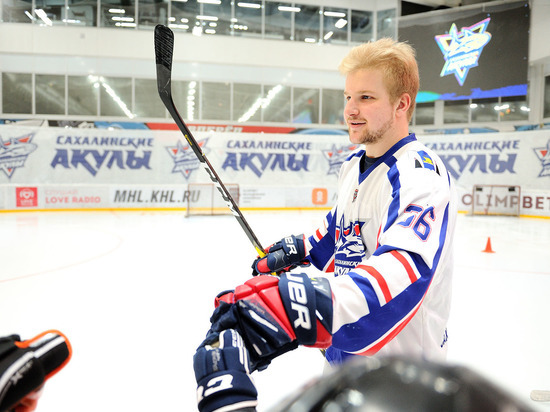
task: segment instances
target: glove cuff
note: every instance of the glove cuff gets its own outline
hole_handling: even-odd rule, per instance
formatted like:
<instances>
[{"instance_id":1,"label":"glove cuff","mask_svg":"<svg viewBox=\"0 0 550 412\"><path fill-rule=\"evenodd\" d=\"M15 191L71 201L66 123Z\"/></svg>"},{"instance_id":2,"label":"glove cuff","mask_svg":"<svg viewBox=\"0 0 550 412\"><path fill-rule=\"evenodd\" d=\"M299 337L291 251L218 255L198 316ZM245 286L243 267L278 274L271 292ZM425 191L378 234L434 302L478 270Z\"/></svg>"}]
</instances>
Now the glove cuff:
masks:
<instances>
[{"instance_id":1,"label":"glove cuff","mask_svg":"<svg viewBox=\"0 0 550 412\"><path fill-rule=\"evenodd\" d=\"M222 371L210 374L198 382L197 395L198 407L200 412L209 412L242 410L246 408L254 408L258 405L257 398L257 391L249 375L244 372L232 370L230 372L226 371Z\"/></svg>"}]
</instances>

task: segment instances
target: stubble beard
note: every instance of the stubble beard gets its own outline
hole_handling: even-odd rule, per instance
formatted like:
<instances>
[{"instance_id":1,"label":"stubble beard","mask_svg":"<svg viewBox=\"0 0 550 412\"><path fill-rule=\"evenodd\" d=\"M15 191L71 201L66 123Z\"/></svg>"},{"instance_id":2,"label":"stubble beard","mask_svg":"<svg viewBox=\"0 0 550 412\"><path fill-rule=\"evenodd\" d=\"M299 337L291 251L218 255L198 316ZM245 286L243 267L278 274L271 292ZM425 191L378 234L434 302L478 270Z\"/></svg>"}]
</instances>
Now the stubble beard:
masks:
<instances>
[{"instance_id":1,"label":"stubble beard","mask_svg":"<svg viewBox=\"0 0 550 412\"><path fill-rule=\"evenodd\" d=\"M392 127L393 123L391 119L390 119L379 128L376 130L372 130L368 129L364 131L360 136L359 134L359 139L355 143L359 144L370 145L376 144L382 140L388 130ZM351 137L351 129L348 127L348 131Z\"/></svg>"}]
</instances>

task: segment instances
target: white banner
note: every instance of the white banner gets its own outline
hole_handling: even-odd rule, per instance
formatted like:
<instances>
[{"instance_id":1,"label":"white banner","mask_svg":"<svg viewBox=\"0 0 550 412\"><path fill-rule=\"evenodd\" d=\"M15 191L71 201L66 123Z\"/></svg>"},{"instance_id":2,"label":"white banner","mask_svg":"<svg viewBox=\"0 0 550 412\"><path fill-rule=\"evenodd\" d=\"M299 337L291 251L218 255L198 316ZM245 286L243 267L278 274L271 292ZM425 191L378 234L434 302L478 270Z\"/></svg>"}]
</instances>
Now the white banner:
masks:
<instances>
[{"instance_id":1,"label":"white banner","mask_svg":"<svg viewBox=\"0 0 550 412\"><path fill-rule=\"evenodd\" d=\"M210 178L196 158L188 143L179 131L127 130L45 128L3 125L0 129L0 208L7 210L29 209L184 208L193 197L188 185L192 183L210 183ZM195 137L216 172L224 183L237 183L240 189L239 202L240 208L330 208L335 201L338 170L342 162L357 146L350 144L345 135L222 133L195 132ZM528 132L460 135L437 135L419 136L420 140L438 153L446 164L459 189L462 211L470 211L473 184L501 184L522 186L521 213L527 215L550 216L550 131L530 131Z\"/></svg>"}]
</instances>

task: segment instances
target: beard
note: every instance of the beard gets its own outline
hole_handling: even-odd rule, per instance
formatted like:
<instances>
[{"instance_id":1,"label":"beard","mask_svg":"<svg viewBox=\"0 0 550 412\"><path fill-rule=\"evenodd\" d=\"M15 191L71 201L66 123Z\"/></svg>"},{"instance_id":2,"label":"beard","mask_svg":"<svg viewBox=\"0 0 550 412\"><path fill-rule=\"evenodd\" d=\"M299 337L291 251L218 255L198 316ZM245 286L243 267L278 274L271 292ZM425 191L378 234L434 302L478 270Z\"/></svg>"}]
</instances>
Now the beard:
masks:
<instances>
[{"instance_id":1,"label":"beard","mask_svg":"<svg viewBox=\"0 0 550 412\"><path fill-rule=\"evenodd\" d=\"M393 125L392 119L390 119L376 130L372 130L368 129L364 130L358 137L355 143L360 144L370 145L377 143L382 140L387 131L390 130ZM351 130L348 126L348 132L351 137ZM365 124L368 125L368 123Z\"/></svg>"}]
</instances>

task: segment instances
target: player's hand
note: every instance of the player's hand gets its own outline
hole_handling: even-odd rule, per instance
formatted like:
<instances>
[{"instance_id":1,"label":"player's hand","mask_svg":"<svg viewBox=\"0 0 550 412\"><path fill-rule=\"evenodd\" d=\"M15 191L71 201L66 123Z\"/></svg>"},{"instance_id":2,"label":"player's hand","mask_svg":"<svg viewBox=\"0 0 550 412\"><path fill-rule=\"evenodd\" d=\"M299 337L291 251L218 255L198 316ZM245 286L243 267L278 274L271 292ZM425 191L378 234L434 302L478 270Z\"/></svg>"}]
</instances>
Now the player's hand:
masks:
<instances>
[{"instance_id":1,"label":"player's hand","mask_svg":"<svg viewBox=\"0 0 550 412\"><path fill-rule=\"evenodd\" d=\"M231 328L237 330L243 338L250 355L251 371L265 369L274 358L301 345L323 348L330 346L332 339L332 295L329 281L323 278L311 279L305 274L284 274L280 277L270 276L258 276L249 280L232 291L221 294L216 298L216 309L211 318L211 332L219 332Z\"/></svg>"},{"instance_id":2,"label":"player's hand","mask_svg":"<svg viewBox=\"0 0 550 412\"><path fill-rule=\"evenodd\" d=\"M296 236L292 235L284 238L280 241L275 243L266 250L266 256L257 258L252 264L253 272L253 276L260 274L279 274L290 271L298 266L309 266L310 263L306 256L305 238L303 234Z\"/></svg>"},{"instance_id":3,"label":"player's hand","mask_svg":"<svg viewBox=\"0 0 550 412\"><path fill-rule=\"evenodd\" d=\"M66 337L58 331L51 330L40 334L32 339L22 341L18 335L11 335L0 339L0 411L30 412L35 409L45 382L65 366L70 359L72 351L70 344Z\"/></svg>"},{"instance_id":4,"label":"player's hand","mask_svg":"<svg viewBox=\"0 0 550 412\"><path fill-rule=\"evenodd\" d=\"M238 332L230 329L215 333L210 333L197 350L193 360L195 375L197 383L197 396L198 408L200 412L227 411L237 410L242 411L254 411L257 404L257 391L250 377L250 368L248 352Z\"/></svg>"}]
</instances>

